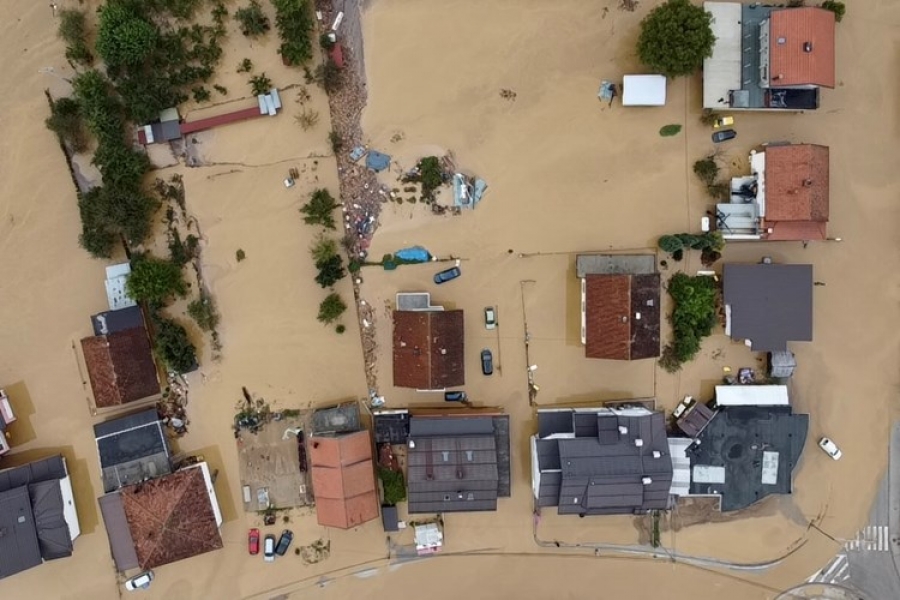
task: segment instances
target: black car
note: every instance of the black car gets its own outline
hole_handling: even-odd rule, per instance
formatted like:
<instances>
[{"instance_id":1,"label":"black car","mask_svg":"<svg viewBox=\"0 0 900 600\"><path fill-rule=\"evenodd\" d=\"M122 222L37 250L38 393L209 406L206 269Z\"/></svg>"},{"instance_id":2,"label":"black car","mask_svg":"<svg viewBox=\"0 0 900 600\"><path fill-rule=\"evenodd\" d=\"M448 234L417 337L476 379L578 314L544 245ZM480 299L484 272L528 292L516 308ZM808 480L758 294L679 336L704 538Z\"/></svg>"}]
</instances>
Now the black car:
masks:
<instances>
[{"instance_id":1,"label":"black car","mask_svg":"<svg viewBox=\"0 0 900 600\"><path fill-rule=\"evenodd\" d=\"M463 391L447 391L444 396L446 402L460 402L464 403L468 401L467 394Z\"/></svg>"},{"instance_id":2,"label":"black car","mask_svg":"<svg viewBox=\"0 0 900 600\"><path fill-rule=\"evenodd\" d=\"M714 132L712 135L712 139L713 143L719 143L733 139L737 136L736 131L732 129L726 129Z\"/></svg>"},{"instance_id":3,"label":"black car","mask_svg":"<svg viewBox=\"0 0 900 600\"><path fill-rule=\"evenodd\" d=\"M280 556L284 556L292 541L293 537L292 531L285 529L282 533L280 538L275 549L275 553Z\"/></svg>"},{"instance_id":4,"label":"black car","mask_svg":"<svg viewBox=\"0 0 900 600\"><path fill-rule=\"evenodd\" d=\"M441 284L456 278L460 276L462 271L457 267L453 267L439 272L434 275L434 283Z\"/></svg>"},{"instance_id":5,"label":"black car","mask_svg":"<svg viewBox=\"0 0 900 600\"><path fill-rule=\"evenodd\" d=\"M484 349L481 353L481 359L482 371L484 375L491 375L493 372L493 363L492 354L489 349Z\"/></svg>"}]
</instances>

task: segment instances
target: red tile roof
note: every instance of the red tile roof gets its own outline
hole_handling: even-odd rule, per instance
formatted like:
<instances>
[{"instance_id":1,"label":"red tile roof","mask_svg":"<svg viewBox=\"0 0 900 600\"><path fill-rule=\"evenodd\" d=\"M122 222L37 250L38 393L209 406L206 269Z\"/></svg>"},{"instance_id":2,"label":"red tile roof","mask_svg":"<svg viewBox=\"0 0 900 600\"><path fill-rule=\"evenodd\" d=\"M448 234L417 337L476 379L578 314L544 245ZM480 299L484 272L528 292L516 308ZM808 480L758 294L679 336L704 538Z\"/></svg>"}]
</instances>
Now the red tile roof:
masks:
<instances>
[{"instance_id":1,"label":"red tile roof","mask_svg":"<svg viewBox=\"0 0 900 600\"><path fill-rule=\"evenodd\" d=\"M658 357L660 353L659 346L659 274L645 275L623 275L587 275L585 279L585 320L586 334L585 357L592 358L627 360ZM635 318L640 313L640 319Z\"/></svg>"},{"instance_id":2,"label":"red tile roof","mask_svg":"<svg viewBox=\"0 0 900 600\"><path fill-rule=\"evenodd\" d=\"M223 546L204 476L201 468L189 468L157 479L124 488L121 492L125 514L141 569L149 569L218 549Z\"/></svg>"},{"instance_id":3,"label":"red tile roof","mask_svg":"<svg viewBox=\"0 0 900 600\"><path fill-rule=\"evenodd\" d=\"M809 144L790 145L768 147L765 152L765 185L766 221L803 221L828 222L830 185L829 176L829 147Z\"/></svg>"},{"instance_id":4,"label":"red tile roof","mask_svg":"<svg viewBox=\"0 0 900 600\"><path fill-rule=\"evenodd\" d=\"M393 382L395 386L419 389L440 389L465 385L464 352L464 323L462 310L443 311L393 311Z\"/></svg>"},{"instance_id":5,"label":"red tile roof","mask_svg":"<svg viewBox=\"0 0 900 600\"><path fill-rule=\"evenodd\" d=\"M137 327L103 336L94 336L81 340L85 362L97 407L110 407L134 401L158 394L160 390L157 368L154 361L147 332L143 327Z\"/></svg>"},{"instance_id":6,"label":"red tile roof","mask_svg":"<svg viewBox=\"0 0 900 600\"><path fill-rule=\"evenodd\" d=\"M774 222L764 221L764 227L772 231L765 236L765 240L774 241L806 241L825 240L827 236L827 223L823 222L803 221L784 221Z\"/></svg>"},{"instance_id":7,"label":"red tile roof","mask_svg":"<svg viewBox=\"0 0 900 600\"><path fill-rule=\"evenodd\" d=\"M317 518L319 525L348 529L377 518L379 514L378 501L374 478L371 441L367 430L333 437L314 436L309 439L312 484L316 502Z\"/></svg>"},{"instance_id":8,"label":"red tile roof","mask_svg":"<svg viewBox=\"0 0 900 600\"><path fill-rule=\"evenodd\" d=\"M835 22L834 13L817 7L802 7L775 10L770 13L769 50L769 77L771 87L788 87L802 85L814 85L830 88L835 88Z\"/></svg>"}]
</instances>

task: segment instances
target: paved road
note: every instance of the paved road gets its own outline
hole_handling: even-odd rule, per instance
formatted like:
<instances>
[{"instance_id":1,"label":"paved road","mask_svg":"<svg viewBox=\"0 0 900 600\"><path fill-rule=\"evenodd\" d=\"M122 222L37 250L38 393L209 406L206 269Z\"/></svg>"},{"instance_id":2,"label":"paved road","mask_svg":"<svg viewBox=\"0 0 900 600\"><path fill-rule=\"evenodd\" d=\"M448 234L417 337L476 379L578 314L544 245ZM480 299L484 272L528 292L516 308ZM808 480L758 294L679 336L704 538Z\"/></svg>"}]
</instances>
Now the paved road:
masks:
<instances>
[{"instance_id":1,"label":"paved road","mask_svg":"<svg viewBox=\"0 0 900 600\"><path fill-rule=\"evenodd\" d=\"M900 599L900 424L896 424L892 431L888 473L881 484L871 511L868 525L859 531L854 539L846 541L842 550L826 566L809 578L810 582L832 583L850 586L860 591L870 600L887 600Z\"/></svg>"}]
</instances>

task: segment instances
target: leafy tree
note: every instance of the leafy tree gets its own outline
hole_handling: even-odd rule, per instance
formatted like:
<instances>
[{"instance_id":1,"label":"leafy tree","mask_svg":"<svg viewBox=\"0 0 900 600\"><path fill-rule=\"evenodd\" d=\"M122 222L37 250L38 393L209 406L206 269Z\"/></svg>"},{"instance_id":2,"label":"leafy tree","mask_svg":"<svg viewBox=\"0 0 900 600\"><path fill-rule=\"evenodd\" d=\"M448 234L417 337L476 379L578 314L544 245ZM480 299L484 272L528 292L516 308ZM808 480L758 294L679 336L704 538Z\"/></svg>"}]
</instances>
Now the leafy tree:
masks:
<instances>
[{"instance_id":1,"label":"leafy tree","mask_svg":"<svg viewBox=\"0 0 900 600\"><path fill-rule=\"evenodd\" d=\"M158 39L158 29L144 17L137 2L129 0L114 0L99 8L99 27L96 44L97 51L109 67L114 69L123 66L133 67L142 64L155 49Z\"/></svg>"},{"instance_id":2,"label":"leafy tree","mask_svg":"<svg viewBox=\"0 0 900 600\"><path fill-rule=\"evenodd\" d=\"M45 122L46 127L58 135L70 148L74 153L84 152L88 146L88 135L82 115L79 103L75 98L61 98L52 102L51 115Z\"/></svg>"},{"instance_id":3,"label":"leafy tree","mask_svg":"<svg viewBox=\"0 0 900 600\"><path fill-rule=\"evenodd\" d=\"M333 212L339 205L331 195L327 189L317 189L313 193L309 202L299 209L304 216L303 219L306 224L316 225L317 224L333 231L336 227Z\"/></svg>"},{"instance_id":4,"label":"leafy tree","mask_svg":"<svg viewBox=\"0 0 900 600\"><path fill-rule=\"evenodd\" d=\"M250 4L246 7L237 9L234 14L234 19L240 23L242 34L248 37L256 37L264 34L269 31L270 27L269 19L263 11L261 5L255 0L251 0Z\"/></svg>"},{"instance_id":5,"label":"leafy tree","mask_svg":"<svg viewBox=\"0 0 900 600\"><path fill-rule=\"evenodd\" d=\"M272 0L276 13L275 23L282 41L279 51L285 63L292 66L299 66L309 61L312 57L312 39L314 28L313 11L308 0Z\"/></svg>"},{"instance_id":6,"label":"leafy tree","mask_svg":"<svg viewBox=\"0 0 900 600\"><path fill-rule=\"evenodd\" d=\"M66 59L89 67L93 62L93 56L89 49L87 42L87 33L86 16L84 12L76 9L62 9L57 12L60 20L58 35L66 44Z\"/></svg>"},{"instance_id":7,"label":"leafy tree","mask_svg":"<svg viewBox=\"0 0 900 600\"><path fill-rule=\"evenodd\" d=\"M323 263L331 259L338 254L337 249L337 244L334 239L326 237L320 233L311 249L311 254L314 261L317 264Z\"/></svg>"},{"instance_id":8,"label":"leafy tree","mask_svg":"<svg viewBox=\"0 0 900 600\"><path fill-rule=\"evenodd\" d=\"M346 275L342 259L340 255L334 255L325 260L315 263L319 272L314 280L323 288L331 287Z\"/></svg>"},{"instance_id":9,"label":"leafy tree","mask_svg":"<svg viewBox=\"0 0 900 600\"><path fill-rule=\"evenodd\" d=\"M317 66L314 75L314 81L322 87L329 94L336 92L341 87L343 80L342 72L335 62L329 58L324 63Z\"/></svg>"},{"instance_id":10,"label":"leafy tree","mask_svg":"<svg viewBox=\"0 0 900 600\"><path fill-rule=\"evenodd\" d=\"M335 293L331 293L324 299L320 305L317 319L321 322L327 325L332 323L338 319L346 310L347 306L341 298L339 294Z\"/></svg>"},{"instance_id":11,"label":"leafy tree","mask_svg":"<svg viewBox=\"0 0 900 600\"><path fill-rule=\"evenodd\" d=\"M190 340L184 327L170 319L157 315L154 319L155 333L154 340L157 354L165 363L168 369L181 373L189 372L197 368L196 349Z\"/></svg>"},{"instance_id":12,"label":"leafy tree","mask_svg":"<svg viewBox=\"0 0 900 600\"><path fill-rule=\"evenodd\" d=\"M208 295L202 294L200 298L193 300L187 307L188 313L191 317L203 331L209 332L215 330L219 322L220 318L213 301Z\"/></svg>"},{"instance_id":13,"label":"leafy tree","mask_svg":"<svg viewBox=\"0 0 900 600\"><path fill-rule=\"evenodd\" d=\"M720 170L718 165L715 160L714 155L710 155L695 162L693 166L693 171L704 184L708 186L712 185L718 177Z\"/></svg>"},{"instance_id":14,"label":"leafy tree","mask_svg":"<svg viewBox=\"0 0 900 600\"><path fill-rule=\"evenodd\" d=\"M828 10L834 13L836 22L841 22L845 14L846 10L845 3L838 0L826 0L821 4L821 8Z\"/></svg>"},{"instance_id":15,"label":"leafy tree","mask_svg":"<svg viewBox=\"0 0 900 600\"><path fill-rule=\"evenodd\" d=\"M384 493L384 504L388 506L393 506L406 499L406 488L404 478L402 472L395 471L384 467L379 467L377 473L378 477L382 482Z\"/></svg>"},{"instance_id":16,"label":"leafy tree","mask_svg":"<svg viewBox=\"0 0 900 600\"><path fill-rule=\"evenodd\" d=\"M253 76L249 81L253 95L263 95L268 93L272 87L272 81L267 77L265 73Z\"/></svg>"},{"instance_id":17,"label":"leafy tree","mask_svg":"<svg viewBox=\"0 0 900 600\"><path fill-rule=\"evenodd\" d=\"M680 369L682 364L693 359L700 350L702 339L710 335L716 323L716 311L718 296L715 280L711 277L701 276L692 277L682 273L676 273L668 282L668 291L675 305L670 320L673 326L673 341L663 349L660 363L667 371L674 372Z\"/></svg>"},{"instance_id":18,"label":"leafy tree","mask_svg":"<svg viewBox=\"0 0 900 600\"><path fill-rule=\"evenodd\" d=\"M650 69L670 77L674 77L691 74L701 67L704 59L711 56L715 39L711 26L711 14L700 6L692 4L687 0L668 0L663 4L657 6L643 19L637 46L638 57Z\"/></svg>"},{"instance_id":19,"label":"leafy tree","mask_svg":"<svg viewBox=\"0 0 900 600\"><path fill-rule=\"evenodd\" d=\"M128 278L126 286L130 296L138 301L145 301L153 303L162 303L174 295L185 296L187 292L187 286L183 276L181 267L170 261L150 256L142 256L132 261L132 271Z\"/></svg>"},{"instance_id":20,"label":"leafy tree","mask_svg":"<svg viewBox=\"0 0 900 600\"><path fill-rule=\"evenodd\" d=\"M684 245L681 239L673 235L664 235L659 238L658 243L659 248L665 252L671 254L684 248Z\"/></svg>"}]
</instances>

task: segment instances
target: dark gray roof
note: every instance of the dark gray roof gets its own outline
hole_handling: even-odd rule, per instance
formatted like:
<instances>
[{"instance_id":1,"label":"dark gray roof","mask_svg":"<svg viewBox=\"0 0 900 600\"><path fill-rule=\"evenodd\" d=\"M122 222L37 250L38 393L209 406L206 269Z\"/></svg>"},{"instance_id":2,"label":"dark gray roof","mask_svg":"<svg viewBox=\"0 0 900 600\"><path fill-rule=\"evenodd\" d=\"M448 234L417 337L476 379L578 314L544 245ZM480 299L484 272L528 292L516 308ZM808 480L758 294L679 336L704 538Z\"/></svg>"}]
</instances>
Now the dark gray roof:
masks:
<instances>
[{"instance_id":1,"label":"dark gray roof","mask_svg":"<svg viewBox=\"0 0 900 600\"><path fill-rule=\"evenodd\" d=\"M753 351L774 352L787 350L787 341L812 341L812 300L813 280L812 265L758 264L726 264L723 269L724 302L730 307L731 337L738 340L751 340Z\"/></svg>"},{"instance_id":2,"label":"dark gray roof","mask_svg":"<svg viewBox=\"0 0 900 600\"><path fill-rule=\"evenodd\" d=\"M564 433L571 433L573 430L573 422L575 413L569 410L561 411L542 411L538 413L538 425L539 429L538 436L542 438L555 434Z\"/></svg>"},{"instance_id":3,"label":"dark gray roof","mask_svg":"<svg viewBox=\"0 0 900 600\"><path fill-rule=\"evenodd\" d=\"M121 493L109 493L100 497L98 501L113 557L117 570L123 572L140 566L124 507Z\"/></svg>"},{"instance_id":4,"label":"dark gray roof","mask_svg":"<svg viewBox=\"0 0 900 600\"><path fill-rule=\"evenodd\" d=\"M138 305L111 311L102 312L91 316L94 335L106 335L135 328L144 328L144 323L142 314Z\"/></svg>"},{"instance_id":5,"label":"dark gray roof","mask_svg":"<svg viewBox=\"0 0 900 600\"><path fill-rule=\"evenodd\" d=\"M28 486L41 554L44 559L48 560L66 557L72 555L73 545L69 528L64 516L64 501L58 480L34 483Z\"/></svg>"},{"instance_id":6,"label":"dark gray roof","mask_svg":"<svg viewBox=\"0 0 900 600\"><path fill-rule=\"evenodd\" d=\"M407 462L408 494L408 509L410 513L429 513L496 510L499 479L496 442L491 424L491 432L481 435L411 436L412 446L408 449Z\"/></svg>"},{"instance_id":7,"label":"dark gray roof","mask_svg":"<svg viewBox=\"0 0 900 600\"><path fill-rule=\"evenodd\" d=\"M791 406L779 407L722 407L699 436L699 444L692 445L687 452L692 470L691 494L718 494L722 495L721 510L726 511L741 509L772 493L789 494L792 489L792 472L800 457L807 437L809 415L792 413ZM698 483L694 481L694 468L699 465L725 468L725 483ZM775 484L762 484L763 452L778 452L777 478Z\"/></svg>"},{"instance_id":8,"label":"dark gray roof","mask_svg":"<svg viewBox=\"0 0 900 600\"><path fill-rule=\"evenodd\" d=\"M374 435L376 443L386 443L400 445L404 445L408 442L410 422L410 415L406 412L385 414L376 412L374 415Z\"/></svg>"},{"instance_id":9,"label":"dark gray roof","mask_svg":"<svg viewBox=\"0 0 900 600\"><path fill-rule=\"evenodd\" d=\"M111 492L123 486L171 473L170 453L164 431L156 409L152 408L138 413L97 424L94 428L102 472L105 492Z\"/></svg>"},{"instance_id":10,"label":"dark gray roof","mask_svg":"<svg viewBox=\"0 0 900 600\"><path fill-rule=\"evenodd\" d=\"M62 455L54 456L16 467L0 471L0 492L44 481L54 481L67 477L67 470Z\"/></svg>"},{"instance_id":11,"label":"dark gray roof","mask_svg":"<svg viewBox=\"0 0 900 600\"><path fill-rule=\"evenodd\" d=\"M632 255L585 254L576 256L576 277L582 278L588 275L617 275L621 274L646 275L656 273L656 256L651 254Z\"/></svg>"},{"instance_id":12,"label":"dark gray roof","mask_svg":"<svg viewBox=\"0 0 900 600\"><path fill-rule=\"evenodd\" d=\"M695 437L703 430L713 417L715 412L706 405L700 402L697 402L689 407L685 413L677 419L676 426L689 437Z\"/></svg>"},{"instance_id":13,"label":"dark gray roof","mask_svg":"<svg viewBox=\"0 0 900 600\"><path fill-rule=\"evenodd\" d=\"M414 439L419 436L455 436L478 435L492 435L494 430L492 417L422 417L414 417L410 422L410 437Z\"/></svg>"},{"instance_id":14,"label":"dark gray roof","mask_svg":"<svg viewBox=\"0 0 900 600\"><path fill-rule=\"evenodd\" d=\"M360 420L359 409L358 405L354 402L326 408L318 409L313 412L313 435L344 433L350 433L358 431L362 428Z\"/></svg>"},{"instance_id":15,"label":"dark gray roof","mask_svg":"<svg viewBox=\"0 0 900 600\"><path fill-rule=\"evenodd\" d=\"M27 487L21 487L0 492L0 526L4 534L0 537L0 579L34 567L42 563L40 548L31 507L31 502Z\"/></svg>"},{"instance_id":16,"label":"dark gray roof","mask_svg":"<svg viewBox=\"0 0 900 600\"><path fill-rule=\"evenodd\" d=\"M394 532L399 531L399 518L398 511L396 506L390 506L382 505L381 507L383 528L387 532Z\"/></svg>"},{"instance_id":17,"label":"dark gray roof","mask_svg":"<svg viewBox=\"0 0 900 600\"><path fill-rule=\"evenodd\" d=\"M537 503L542 506L558 506L559 514L627 514L668 507L673 468L668 446L664 414L657 412L642 415L601 410L572 412L572 427L569 432L554 430L553 434L574 433L574 437L558 437L535 440L540 478ZM561 422L560 411L538 411L539 431L549 431ZM621 433L619 427L625 427L627 432ZM650 478L650 483L644 483L645 476ZM639 439L643 442L639 447L635 441ZM652 456L655 450L659 457Z\"/></svg>"}]
</instances>

